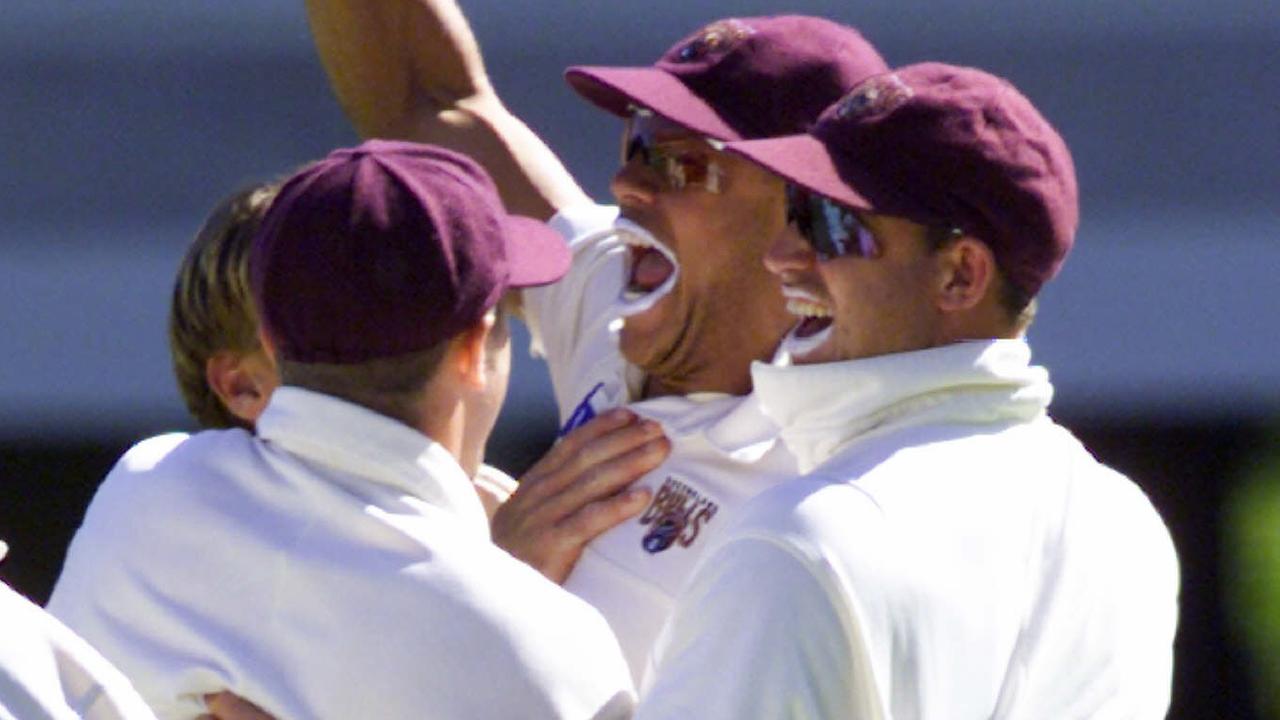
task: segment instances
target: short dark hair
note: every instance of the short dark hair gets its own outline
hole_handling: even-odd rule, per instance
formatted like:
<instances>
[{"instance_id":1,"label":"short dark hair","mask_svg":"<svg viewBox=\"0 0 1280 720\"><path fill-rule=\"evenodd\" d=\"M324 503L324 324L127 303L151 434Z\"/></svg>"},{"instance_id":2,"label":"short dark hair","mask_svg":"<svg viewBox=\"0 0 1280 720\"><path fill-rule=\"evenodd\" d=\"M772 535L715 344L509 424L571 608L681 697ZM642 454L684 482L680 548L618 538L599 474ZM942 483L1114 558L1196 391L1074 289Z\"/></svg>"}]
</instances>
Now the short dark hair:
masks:
<instances>
[{"instance_id":1,"label":"short dark hair","mask_svg":"<svg viewBox=\"0 0 1280 720\"><path fill-rule=\"evenodd\" d=\"M362 406L410 425L418 425L418 402L428 382L435 376L450 346L450 340L437 344L425 350L352 364L306 363L280 358L279 365L282 383L330 395Z\"/></svg>"},{"instance_id":2,"label":"short dark hair","mask_svg":"<svg viewBox=\"0 0 1280 720\"><path fill-rule=\"evenodd\" d=\"M1021 329L1025 329L1035 317L1036 309L1035 296L1011 281L1003 267L997 261L996 268L1000 280L999 297L1000 303L1007 313L1010 320ZM931 251L937 252L964 234L959 229L934 226L926 226L925 236L926 242Z\"/></svg>"}]
</instances>

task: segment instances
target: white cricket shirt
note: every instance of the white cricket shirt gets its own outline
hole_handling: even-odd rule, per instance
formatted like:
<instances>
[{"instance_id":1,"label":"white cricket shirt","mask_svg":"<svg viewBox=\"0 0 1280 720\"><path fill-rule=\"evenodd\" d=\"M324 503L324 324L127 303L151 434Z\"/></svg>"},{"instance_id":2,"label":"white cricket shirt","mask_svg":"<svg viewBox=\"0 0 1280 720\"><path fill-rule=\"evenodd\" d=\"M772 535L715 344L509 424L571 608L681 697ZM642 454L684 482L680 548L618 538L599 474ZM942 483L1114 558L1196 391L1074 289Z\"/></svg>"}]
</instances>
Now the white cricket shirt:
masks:
<instances>
[{"instance_id":1,"label":"white cricket shirt","mask_svg":"<svg viewBox=\"0 0 1280 720\"><path fill-rule=\"evenodd\" d=\"M126 678L87 643L43 610L0 582L0 720L154 720L154 716ZM0 560L4 555L4 544L0 542Z\"/></svg>"},{"instance_id":2,"label":"white cricket shirt","mask_svg":"<svg viewBox=\"0 0 1280 720\"><path fill-rule=\"evenodd\" d=\"M754 366L755 392L768 413L787 428L784 437L811 474L765 492L748 502L706 552L659 643L657 667L637 717L769 718L1161 718L1168 707L1177 610L1178 564L1168 532L1144 494L1130 480L1099 463L1044 412L1052 393L1046 371L1029 365L1030 350L1019 340L997 340L839 363L796 367Z\"/></svg>"},{"instance_id":3,"label":"white cricket shirt","mask_svg":"<svg viewBox=\"0 0 1280 720\"><path fill-rule=\"evenodd\" d=\"M99 489L73 542L49 608L126 672L160 717L189 718L202 713L202 694L228 688L280 718L559 718L626 717L634 699L622 653L597 612L490 543L486 516L470 480L448 452L419 432L364 408L293 386L276 390L253 435L237 429L152 438L129 450Z\"/></svg>"},{"instance_id":4,"label":"white cricket shirt","mask_svg":"<svg viewBox=\"0 0 1280 720\"><path fill-rule=\"evenodd\" d=\"M617 208L587 205L560 213L550 223L569 240L574 262L567 276L553 285L524 290L525 315L534 337L535 350L546 357L561 415L566 426L576 427L605 409L622 405L661 423L671 443L671 453L663 464L635 482L654 492L649 507L638 516L606 532L588 545L564 586L600 610L616 634L637 683L644 673L654 640L670 612L675 597L706 546L742 502L796 473L795 459L779 439L777 426L752 398L709 393L630 402L641 375L619 354L617 333L620 326L618 300L624 281L626 247L612 230Z\"/></svg>"}]
</instances>

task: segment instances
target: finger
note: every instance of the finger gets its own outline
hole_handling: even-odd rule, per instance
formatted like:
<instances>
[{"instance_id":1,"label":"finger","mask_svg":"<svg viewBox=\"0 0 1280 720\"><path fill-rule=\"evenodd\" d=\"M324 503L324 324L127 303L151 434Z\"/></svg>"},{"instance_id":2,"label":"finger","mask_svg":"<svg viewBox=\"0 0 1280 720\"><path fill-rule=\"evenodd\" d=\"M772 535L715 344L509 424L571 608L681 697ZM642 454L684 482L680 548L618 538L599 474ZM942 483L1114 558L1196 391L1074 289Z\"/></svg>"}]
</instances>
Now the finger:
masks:
<instances>
[{"instance_id":1,"label":"finger","mask_svg":"<svg viewBox=\"0 0 1280 720\"><path fill-rule=\"evenodd\" d=\"M274 720L271 716L250 702L228 691L223 691L215 694L204 695L204 700L211 717L215 720Z\"/></svg>"},{"instance_id":2,"label":"finger","mask_svg":"<svg viewBox=\"0 0 1280 720\"><path fill-rule=\"evenodd\" d=\"M585 543L614 525L639 512L647 505L651 493L646 487L626 488L635 480L661 463L670 452L670 441L661 436L609 463L597 465L588 475L573 478L577 483L537 504L516 502L522 488L497 510L491 521L491 536L495 544L539 570L556 582L562 582L572 568ZM599 502L600 508L590 509L579 520L572 517L587 506Z\"/></svg>"},{"instance_id":3,"label":"finger","mask_svg":"<svg viewBox=\"0 0 1280 720\"><path fill-rule=\"evenodd\" d=\"M563 584L568 578L585 549L586 545L597 537L640 513L648 504L652 494L647 487L630 488L580 508L571 516L544 536L537 560L531 564L553 582Z\"/></svg>"},{"instance_id":4,"label":"finger","mask_svg":"<svg viewBox=\"0 0 1280 720\"><path fill-rule=\"evenodd\" d=\"M670 442L666 437L659 436L627 451L594 464L578 472L570 483L553 496L546 498L540 509L543 514L557 520L566 518L592 503L615 495L661 464L670 453Z\"/></svg>"},{"instance_id":5,"label":"finger","mask_svg":"<svg viewBox=\"0 0 1280 720\"><path fill-rule=\"evenodd\" d=\"M600 535L639 514L647 507L652 495L651 491L643 486L627 489L608 497L585 505L563 521L560 527L564 542L584 546Z\"/></svg>"},{"instance_id":6,"label":"finger","mask_svg":"<svg viewBox=\"0 0 1280 720\"><path fill-rule=\"evenodd\" d=\"M576 455L583 446L589 444L599 437L637 422L639 418L635 413L625 408L614 408L598 416L559 439L543 457L530 468L529 474L541 474L553 472Z\"/></svg>"},{"instance_id":7,"label":"finger","mask_svg":"<svg viewBox=\"0 0 1280 720\"><path fill-rule=\"evenodd\" d=\"M659 424L650 420L641 420L594 436L587 442L578 442L575 452L553 470L542 474L529 473L521 481L521 487L516 494L520 495L518 505L536 505L558 495L575 484L584 476L591 475L662 436L662 430Z\"/></svg>"}]
</instances>

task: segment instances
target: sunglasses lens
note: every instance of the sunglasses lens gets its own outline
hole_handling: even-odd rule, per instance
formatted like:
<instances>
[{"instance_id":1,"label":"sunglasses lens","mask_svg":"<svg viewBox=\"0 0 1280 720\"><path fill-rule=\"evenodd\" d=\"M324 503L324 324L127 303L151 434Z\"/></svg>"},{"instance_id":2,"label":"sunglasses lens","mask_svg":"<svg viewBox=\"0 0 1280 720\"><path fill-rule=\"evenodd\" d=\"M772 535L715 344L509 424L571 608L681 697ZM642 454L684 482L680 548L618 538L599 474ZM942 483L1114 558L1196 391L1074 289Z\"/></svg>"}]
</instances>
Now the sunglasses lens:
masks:
<instances>
[{"instance_id":1,"label":"sunglasses lens","mask_svg":"<svg viewBox=\"0 0 1280 720\"><path fill-rule=\"evenodd\" d=\"M636 115L631 115L627 117L624 129L621 152L621 160L624 165L639 153L647 163L648 157L648 144L640 128L640 124Z\"/></svg>"},{"instance_id":2,"label":"sunglasses lens","mask_svg":"<svg viewBox=\"0 0 1280 720\"><path fill-rule=\"evenodd\" d=\"M786 198L786 219L788 223L795 225L805 239L812 245L812 219L808 202L809 193L789 183L785 186Z\"/></svg>"},{"instance_id":3,"label":"sunglasses lens","mask_svg":"<svg viewBox=\"0 0 1280 720\"><path fill-rule=\"evenodd\" d=\"M652 131L648 128L643 115L633 114L627 118L623 136L622 163L627 164L638 156L643 164L660 175L669 188L679 190L691 185L701 186L711 192L719 192L720 169L705 148L694 148L682 150L667 147L655 141Z\"/></svg>"},{"instance_id":4,"label":"sunglasses lens","mask_svg":"<svg viewBox=\"0 0 1280 720\"><path fill-rule=\"evenodd\" d=\"M861 225L853 211L835 202L788 183L787 188L788 221L794 223L820 259L831 259L853 254L859 257L870 257L878 254L878 248L873 235Z\"/></svg>"}]
</instances>

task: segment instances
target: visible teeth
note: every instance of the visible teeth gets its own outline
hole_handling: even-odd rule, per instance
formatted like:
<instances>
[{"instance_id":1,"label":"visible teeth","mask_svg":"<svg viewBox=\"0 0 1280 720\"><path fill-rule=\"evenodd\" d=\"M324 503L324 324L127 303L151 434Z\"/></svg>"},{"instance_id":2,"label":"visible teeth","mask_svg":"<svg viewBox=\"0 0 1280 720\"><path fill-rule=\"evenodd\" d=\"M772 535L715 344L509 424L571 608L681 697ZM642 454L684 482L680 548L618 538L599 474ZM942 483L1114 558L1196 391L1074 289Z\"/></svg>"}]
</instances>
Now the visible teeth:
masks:
<instances>
[{"instance_id":1,"label":"visible teeth","mask_svg":"<svg viewBox=\"0 0 1280 720\"><path fill-rule=\"evenodd\" d=\"M628 246L644 248L662 248L662 244L658 242L648 234L638 234L631 230L619 231L619 238Z\"/></svg>"},{"instance_id":2,"label":"visible teeth","mask_svg":"<svg viewBox=\"0 0 1280 720\"><path fill-rule=\"evenodd\" d=\"M798 359L802 359L826 343L832 337L834 326L828 326L816 334L806 337L798 337L794 329L785 336L780 347L777 360L782 364L792 364Z\"/></svg>"},{"instance_id":3,"label":"visible teeth","mask_svg":"<svg viewBox=\"0 0 1280 720\"><path fill-rule=\"evenodd\" d=\"M655 248L669 255L670 250L661 242L643 227L623 217L615 219L615 228L618 238L628 246L647 248Z\"/></svg>"},{"instance_id":4,"label":"visible teeth","mask_svg":"<svg viewBox=\"0 0 1280 720\"><path fill-rule=\"evenodd\" d=\"M805 317L831 317L832 313L830 309L824 305L818 303L797 298L790 298L787 302L787 310L794 315Z\"/></svg>"}]
</instances>

